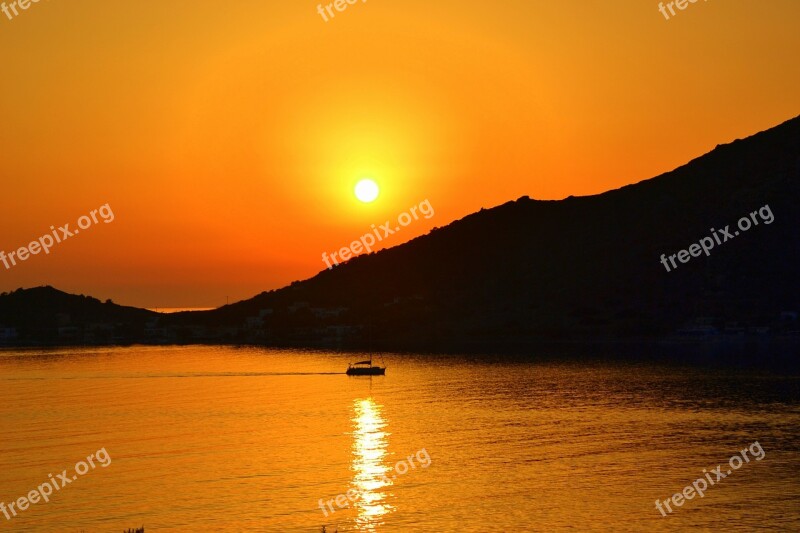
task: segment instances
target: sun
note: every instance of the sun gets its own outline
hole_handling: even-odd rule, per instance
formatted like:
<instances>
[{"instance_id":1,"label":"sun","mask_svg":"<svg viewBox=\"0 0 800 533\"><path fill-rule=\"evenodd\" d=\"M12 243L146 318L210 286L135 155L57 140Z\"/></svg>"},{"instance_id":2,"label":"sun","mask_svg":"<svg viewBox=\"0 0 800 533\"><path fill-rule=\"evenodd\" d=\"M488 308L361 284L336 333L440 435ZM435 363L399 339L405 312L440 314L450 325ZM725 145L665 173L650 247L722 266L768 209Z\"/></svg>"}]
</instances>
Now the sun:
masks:
<instances>
[{"instance_id":1,"label":"sun","mask_svg":"<svg viewBox=\"0 0 800 533\"><path fill-rule=\"evenodd\" d=\"M364 203L371 203L379 196L379 186L373 179L361 179L356 185L354 191L357 199Z\"/></svg>"}]
</instances>

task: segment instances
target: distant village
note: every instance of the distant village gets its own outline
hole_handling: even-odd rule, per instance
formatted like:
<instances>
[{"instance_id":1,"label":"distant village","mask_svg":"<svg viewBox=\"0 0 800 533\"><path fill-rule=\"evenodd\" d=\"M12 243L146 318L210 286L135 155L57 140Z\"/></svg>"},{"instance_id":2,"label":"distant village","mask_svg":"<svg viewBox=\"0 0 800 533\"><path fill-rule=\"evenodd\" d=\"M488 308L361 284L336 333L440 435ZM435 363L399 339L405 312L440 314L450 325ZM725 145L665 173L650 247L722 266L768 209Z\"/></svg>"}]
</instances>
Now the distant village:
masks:
<instances>
[{"instance_id":1,"label":"distant village","mask_svg":"<svg viewBox=\"0 0 800 533\"><path fill-rule=\"evenodd\" d=\"M56 313L54 326L21 329L0 324L0 345L11 346L42 345L213 344L295 345L328 347L351 343L362 338L369 326L358 322L346 307L316 307L301 301L290 304L284 309L264 308L236 325L203 325L190 314L185 314L177 322L171 314L153 314L138 324L95 321L83 323L76 321L69 313ZM783 311L771 321L749 324L712 317L695 317L663 339L673 341L727 341L769 339L794 339L800 341L800 314L796 311ZM587 331L579 318L575 330ZM399 298L386 306L394 305L409 298Z\"/></svg>"},{"instance_id":2,"label":"distant village","mask_svg":"<svg viewBox=\"0 0 800 533\"><path fill-rule=\"evenodd\" d=\"M214 326L187 323L186 317L177 323L168 313L147 318L141 325L97 321L81 323L67 313L57 313L55 323L52 327L27 328L25 332L18 328L0 324L0 345L23 345L34 339L30 344L81 345L129 344L134 343L149 344L236 343L269 344L273 342L295 342L305 344L335 345L358 334L363 326L335 323L349 310L343 307L327 308L310 306L307 302L297 302L287 308L282 318L275 321L277 314L273 308L261 309L256 316L248 316L240 325ZM282 323L279 328L276 322Z\"/></svg>"}]
</instances>

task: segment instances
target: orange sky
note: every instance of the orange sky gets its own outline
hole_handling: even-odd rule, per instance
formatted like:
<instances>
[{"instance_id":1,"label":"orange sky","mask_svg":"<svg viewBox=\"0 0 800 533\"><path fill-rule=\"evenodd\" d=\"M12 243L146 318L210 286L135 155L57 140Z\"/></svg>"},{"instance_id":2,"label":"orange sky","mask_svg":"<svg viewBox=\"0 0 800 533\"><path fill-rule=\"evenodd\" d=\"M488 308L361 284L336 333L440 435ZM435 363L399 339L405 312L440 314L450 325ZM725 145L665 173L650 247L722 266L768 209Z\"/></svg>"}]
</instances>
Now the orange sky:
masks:
<instances>
[{"instance_id":1,"label":"orange sky","mask_svg":"<svg viewBox=\"0 0 800 533\"><path fill-rule=\"evenodd\" d=\"M799 31L800 3L795 0L750 0L697 2L667 21L654 1L537 0L473 1L371 0L358 2L325 23L312 1L236 1L174 0L150 3L90 0L42 1L10 20L0 12L0 178L2 182L0 249L10 253L56 228L108 203L116 216L111 224L99 224L7 270L0 263L0 291L46 284L139 307L216 306L314 275L325 267L320 254L337 250L427 198L436 216L416 221L384 242L391 247L477 210L526 195L543 200L593 194L657 175L731 140L764 130L800 113ZM353 199L352 185L362 176L374 177L383 190L378 201L367 206Z\"/></svg>"}]
</instances>

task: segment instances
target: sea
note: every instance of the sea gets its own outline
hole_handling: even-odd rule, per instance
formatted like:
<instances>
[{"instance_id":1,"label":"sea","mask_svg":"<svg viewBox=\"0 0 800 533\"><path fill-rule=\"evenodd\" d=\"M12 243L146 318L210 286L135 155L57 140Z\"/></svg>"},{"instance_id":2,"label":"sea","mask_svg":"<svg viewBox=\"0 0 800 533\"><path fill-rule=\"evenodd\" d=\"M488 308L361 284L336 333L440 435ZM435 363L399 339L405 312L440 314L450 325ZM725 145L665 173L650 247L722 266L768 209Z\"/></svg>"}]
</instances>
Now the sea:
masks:
<instances>
[{"instance_id":1,"label":"sea","mask_svg":"<svg viewBox=\"0 0 800 533\"><path fill-rule=\"evenodd\" d=\"M736 531L800 531L800 375L740 365L678 363L645 357L587 357L532 353L514 355L383 353L372 355L374 364L386 364L386 376L352 377L343 374L349 363L369 358L371 354L223 346L133 346L0 350L0 531L116 532L143 527L146 532L218 531L325 532Z\"/></svg>"}]
</instances>

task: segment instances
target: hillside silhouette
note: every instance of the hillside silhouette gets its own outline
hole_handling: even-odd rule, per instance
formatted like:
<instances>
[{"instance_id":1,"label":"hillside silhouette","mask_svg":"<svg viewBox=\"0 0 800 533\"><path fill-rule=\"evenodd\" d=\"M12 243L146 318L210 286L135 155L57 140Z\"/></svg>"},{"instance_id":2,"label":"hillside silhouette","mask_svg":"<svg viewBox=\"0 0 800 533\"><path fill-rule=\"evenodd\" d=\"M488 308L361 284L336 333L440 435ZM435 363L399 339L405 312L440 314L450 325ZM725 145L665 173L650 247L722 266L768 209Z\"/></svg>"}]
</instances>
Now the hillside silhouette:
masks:
<instances>
[{"instance_id":1,"label":"hillside silhouette","mask_svg":"<svg viewBox=\"0 0 800 533\"><path fill-rule=\"evenodd\" d=\"M48 286L0 294L0 334L0 341L10 344L27 343L55 344L62 343L113 343L115 333L133 339L140 333L148 317L157 316L156 314L146 310L118 305L109 300L104 303L97 299L88 296L68 294ZM14 330L13 335L7 330Z\"/></svg>"},{"instance_id":2,"label":"hillside silhouette","mask_svg":"<svg viewBox=\"0 0 800 533\"><path fill-rule=\"evenodd\" d=\"M130 332L120 338L158 342L249 342L280 345L325 345L358 346L370 343L386 348L441 348L476 345L520 345L537 340L582 341L665 338L676 334L797 336L800 305L800 210L800 116L752 137L716 147L713 151L661 176L598 195L543 201L524 197L468 216L402 245L360 256L307 280L211 311L158 315L117 307L107 309L115 322L125 322ZM659 258L681 251L728 224L735 230L738 219L768 204L775 221L760 224L667 273ZM20 291L0 297L0 324L20 328L19 342L39 340L36 335L24 337L21 332L34 332L28 321L52 322L53 304L36 298L33 291ZM85 302L86 311L72 311L71 322L98 318L87 310L97 308L97 302Z\"/></svg>"}]
</instances>

